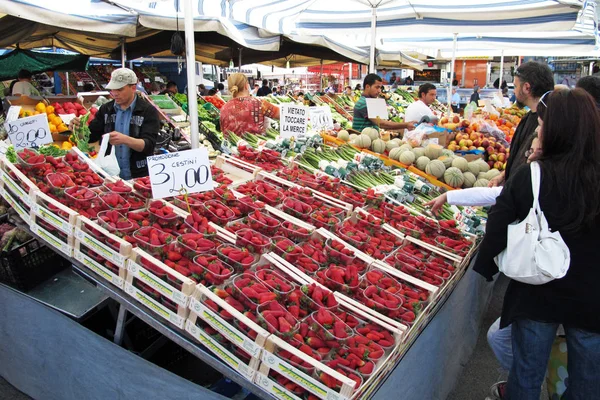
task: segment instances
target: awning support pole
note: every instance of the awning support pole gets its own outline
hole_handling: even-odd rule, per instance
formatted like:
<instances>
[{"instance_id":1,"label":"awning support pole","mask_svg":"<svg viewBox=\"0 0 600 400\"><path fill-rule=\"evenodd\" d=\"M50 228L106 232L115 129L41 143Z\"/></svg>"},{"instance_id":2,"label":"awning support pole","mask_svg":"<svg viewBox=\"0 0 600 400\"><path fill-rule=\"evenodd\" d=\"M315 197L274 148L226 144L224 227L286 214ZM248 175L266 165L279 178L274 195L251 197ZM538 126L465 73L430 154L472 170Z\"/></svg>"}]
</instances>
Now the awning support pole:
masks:
<instances>
[{"instance_id":1,"label":"awning support pole","mask_svg":"<svg viewBox=\"0 0 600 400\"><path fill-rule=\"evenodd\" d=\"M184 0L185 31L186 47L186 64L188 87L187 93L188 97L188 107L191 132L191 145L192 149L199 148L199 142L198 111L196 78L195 65L195 46L193 10L192 0Z\"/></svg>"}]
</instances>

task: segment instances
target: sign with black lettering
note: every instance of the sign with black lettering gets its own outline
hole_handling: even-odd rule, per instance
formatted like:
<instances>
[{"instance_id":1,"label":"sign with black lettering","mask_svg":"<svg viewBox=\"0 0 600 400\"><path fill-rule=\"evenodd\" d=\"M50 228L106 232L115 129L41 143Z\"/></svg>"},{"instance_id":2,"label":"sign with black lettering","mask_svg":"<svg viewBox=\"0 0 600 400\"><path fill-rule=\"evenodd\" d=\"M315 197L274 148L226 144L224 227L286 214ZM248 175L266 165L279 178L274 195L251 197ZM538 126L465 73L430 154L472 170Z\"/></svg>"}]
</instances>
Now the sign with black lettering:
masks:
<instances>
[{"instance_id":1,"label":"sign with black lettering","mask_svg":"<svg viewBox=\"0 0 600 400\"><path fill-rule=\"evenodd\" d=\"M309 112L310 120L312 129L318 131L334 129L334 124L332 116L330 106L317 106L315 107L310 107Z\"/></svg>"},{"instance_id":2,"label":"sign with black lettering","mask_svg":"<svg viewBox=\"0 0 600 400\"><path fill-rule=\"evenodd\" d=\"M280 134L282 138L300 137L305 136L307 132L308 116L308 107L289 104L281 104L280 121Z\"/></svg>"},{"instance_id":3,"label":"sign with black lettering","mask_svg":"<svg viewBox=\"0 0 600 400\"><path fill-rule=\"evenodd\" d=\"M42 145L54 142L45 113L29 117L22 118L11 121L5 123L5 127L11 142L17 151L23 148L38 148Z\"/></svg>"},{"instance_id":4,"label":"sign with black lettering","mask_svg":"<svg viewBox=\"0 0 600 400\"><path fill-rule=\"evenodd\" d=\"M147 157L149 173L152 189L153 198L158 199L180 195L196 193L213 190L214 186L212 178L207 148L199 148L190 150Z\"/></svg>"}]
</instances>

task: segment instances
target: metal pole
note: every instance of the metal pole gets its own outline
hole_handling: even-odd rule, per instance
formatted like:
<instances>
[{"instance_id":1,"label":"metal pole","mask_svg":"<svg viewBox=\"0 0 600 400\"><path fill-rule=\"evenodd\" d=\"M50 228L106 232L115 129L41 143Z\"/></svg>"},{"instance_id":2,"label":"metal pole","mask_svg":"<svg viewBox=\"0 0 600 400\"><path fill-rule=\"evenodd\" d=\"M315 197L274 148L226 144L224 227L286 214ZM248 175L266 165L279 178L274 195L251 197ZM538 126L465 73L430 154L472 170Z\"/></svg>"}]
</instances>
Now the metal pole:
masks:
<instances>
[{"instance_id":1,"label":"metal pole","mask_svg":"<svg viewBox=\"0 0 600 400\"><path fill-rule=\"evenodd\" d=\"M188 107L191 131L190 133L192 150L199 147L198 113L197 92L195 66L195 49L194 26L194 10L192 0L184 0L185 31L186 47L186 64L188 87Z\"/></svg>"},{"instance_id":2,"label":"metal pole","mask_svg":"<svg viewBox=\"0 0 600 400\"><path fill-rule=\"evenodd\" d=\"M242 48L239 48L238 61L238 68L240 73L241 73L242 59Z\"/></svg>"},{"instance_id":3,"label":"metal pole","mask_svg":"<svg viewBox=\"0 0 600 400\"><path fill-rule=\"evenodd\" d=\"M465 86L465 82L466 68L466 60L463 60L462 68L461 85L463 87Z\"/></svg>"},{"instance_id":4,"label":"metal pole","mask_svg":"<svg viewBox=\"0 0 600 400\"><path fill-rule=\"evenodd\" d=\"M588 75L591 76L593 75L593 69L595 62L593 61L591 61L589 67Z\"/></svg>"},{"instance_id":5,"label":"metal pole","mask_svg":"<svg viewBox=\"0 0 600 400\"><path fill-rule=\"evenodd\" d=\"M121 40L121 60L123 69L125 66L126 68L126 63L125 65L126 59L125 44L125 40L123 37Z\"/></svg>"},{"instance_id":6,"label":"metal pole","mask_svg":"<svg viewBox=\"0 0 600 400\"><path fill-rule=\"evenodd\" d=\"M457 33L453 33L453 48L452 59L450 69L450 73L449 84L447 90L447 96L448 112L451 112L452 110L451 104L452 100L452 82L454 78L455 64L456 59L457 39Z\"/></svg>"},{"instance_id":7,"label":"metal pole","mask_svg":"<svg viewBox=\"0 0 600 400\"><path fill-rule=\"evenodd\" d=\"M375 73L375 56L376 34L376 26L377 16L376 7L372 7L371 28L371 35L370 56L369 73Z\"/></svg>"},{"instance_id":8,"label":"metal pole","mask_svg":"<svg viewBox=\"0 0 600 400\"><path fill-rule=\"evenodd\" d=\"M323 75L323 59L321 59L320 62L320 76L319 91L322 92L323 88L323 83L322 79Z\"/></svg>"},{"instance_id":9,"label":"metal pole","mask_svg":"<svg viewBox=\"0 0 600 400\"><path fill-rule=\"evenodd\" d=\"M69 72L67 72L65 73L66 79L66 83L67 93L66 93L68 97L70 94L70 89L69 76Z\"/></svg>"},{"instance_id":10,"label":"metal pole","mask_svg":"<svg viewBox=\"0 0 600 400\"><path fill-rule=\"evenodd\" d=\"M501 94L501 90L503 78L503 74L504 70L503 71L504 63L504 50L501 50L500 68L499 85L498 89L500 92Z\"/></svg>"},{"instance_id":11,"label":"metal pole","mask_svg":"<svg viewBox=\"0 0 600 400\"><path fill-rule=\"evenodd\" d=\"M352 70L353 66L351 62L349 64L349 71L348 76L349 80L349 84L351 87L351 82L350 82L352 78Z\"/></svg>"}]
</instances>

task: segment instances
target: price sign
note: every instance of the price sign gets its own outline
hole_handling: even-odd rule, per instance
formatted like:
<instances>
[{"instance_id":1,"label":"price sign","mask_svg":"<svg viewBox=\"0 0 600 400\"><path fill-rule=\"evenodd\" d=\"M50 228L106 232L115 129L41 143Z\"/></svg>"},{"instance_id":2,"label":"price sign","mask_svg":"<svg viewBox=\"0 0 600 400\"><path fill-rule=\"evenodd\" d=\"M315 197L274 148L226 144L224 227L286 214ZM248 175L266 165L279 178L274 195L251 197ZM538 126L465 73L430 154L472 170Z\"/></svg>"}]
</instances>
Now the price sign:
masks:
<instances>
[{"instance_id":1,"label":"price sign","mask_svg":"<svg viewBox=\"0 0 600 400\"><path fill-rule=\"evenodd\" d=\"M312 129L319 131L323 130L334 129L334 124L330 107L326 106L319 106L315 107L309 107L309 115L311 123Z\"/></svg>"},{"instance_id":2,"label":"price sign","mask_svg":"<svg viewBox=\"0 0 600 400\"><path fill-rule=\"evenodd\" d=\"M150 83L150 79L148 78L144 78L144 82L146 83Z\"/></svg>"},{"instance_id":3,"label":"price sign","mask_svg":"<svg viewBox=\"0 0 600 400\"><path fill-rule=\"evenodd\" d=\"M280 119L280 133L283 138L298 137L305 136L307 131L308 117L308 107L289 104L284 104L281 106Z\"/></svg>"},{"instance_id":4,"label":"price sign","mask_svg":"<svg viewBox=\"0 0 600 400\"><path fill-rule=\"evenodd\" d=\"M20 117L19 116L21 110L21 106L11 106L8 111L6 116L6 120L7 122L11 122L16 120Z\"/></svg>"},{"instance_id":5,"label":"price sign","mask_svg":"<svg viewBox=\"0 0 600 400\"><path fill-rule=\"evenodd\" d=\"M159 82L164 83L164 79L163 81L162 77L156 76L155 79L155 81Z\"/></svg>"},{"instance_id":6,"label":"price sign","mask_svg":"<svg viewBox=\"0 0 600 400\"><path fill-rule=\"evenodd\" d=\"M384 99L378 98L366 98L367 109L367 113L369 118L376 118L378 117L383 120L388 120L388 114L386 102Z\"/></svg>"},{"instance_id":7,"label":"price sign","mask_svg":"<svg viewBox=\"0 0 600 400\"><path fill-rule=\"evenodd\" d=\"M152 189L153 198L157 199L174 196L181 195L186 192L189 194L213 190L213 184L207 148L199 148L190 150L147 157L150 178Z\"/></svg>"},{"instance_id":8,"label":"price sign","mask_svg":"<svg viewBox=\"0 0 600 400\"><path fill-rule=\"evenodd\" d=\"M18 119L4 124L10 140L16 149L27 148L37 148L44 144L52 143L53 139L51 134L46 115L44 114L40 114L29 117Z\"/></svg>"}]
</instances>

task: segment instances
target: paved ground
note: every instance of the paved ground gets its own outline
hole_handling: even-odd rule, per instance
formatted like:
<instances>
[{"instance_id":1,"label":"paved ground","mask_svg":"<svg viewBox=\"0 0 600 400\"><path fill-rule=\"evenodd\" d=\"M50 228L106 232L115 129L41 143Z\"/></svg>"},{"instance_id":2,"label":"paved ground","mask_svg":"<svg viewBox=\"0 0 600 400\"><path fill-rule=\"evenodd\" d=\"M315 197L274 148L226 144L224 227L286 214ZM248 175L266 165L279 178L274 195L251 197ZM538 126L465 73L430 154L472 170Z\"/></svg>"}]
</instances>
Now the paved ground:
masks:
<instances>
[{"instance_id":1,"label":"paved ground","mask_svg":"<svg viewBox=\"0 0 600 400\"><path fill-rule=\"evenodd\" d=\"M32 399L26 395L19 391L11 385L4 379L0 376L0 400L27 400Z\"/></svg>"}]
</instances>

